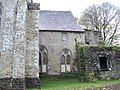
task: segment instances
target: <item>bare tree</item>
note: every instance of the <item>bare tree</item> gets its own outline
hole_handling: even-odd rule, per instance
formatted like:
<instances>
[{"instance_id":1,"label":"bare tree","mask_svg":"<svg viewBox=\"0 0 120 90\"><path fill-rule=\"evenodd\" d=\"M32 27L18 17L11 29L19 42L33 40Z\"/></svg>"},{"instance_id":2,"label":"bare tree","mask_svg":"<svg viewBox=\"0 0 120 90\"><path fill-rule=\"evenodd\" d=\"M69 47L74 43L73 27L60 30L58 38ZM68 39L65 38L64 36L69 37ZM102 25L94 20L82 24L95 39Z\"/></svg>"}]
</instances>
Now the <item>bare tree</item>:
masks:
<instances>
[{"instance_id":1,"label":"bare tree","mask_svg":"<svg viewBox=\"0 0 120 90\"><path fill-rule=\"evenodd\" d=\"M81 16L79 21L82 26L87 29L93 30L97 30L102 32L103 40L105 45L111 45L115 44L118 38L120 26L120 10L118 8L111 4L107 2L104 2L104 3L96 5L93 5L84 10L85 11L81 14L83 15Z\"/></svg>"}]
</instances>

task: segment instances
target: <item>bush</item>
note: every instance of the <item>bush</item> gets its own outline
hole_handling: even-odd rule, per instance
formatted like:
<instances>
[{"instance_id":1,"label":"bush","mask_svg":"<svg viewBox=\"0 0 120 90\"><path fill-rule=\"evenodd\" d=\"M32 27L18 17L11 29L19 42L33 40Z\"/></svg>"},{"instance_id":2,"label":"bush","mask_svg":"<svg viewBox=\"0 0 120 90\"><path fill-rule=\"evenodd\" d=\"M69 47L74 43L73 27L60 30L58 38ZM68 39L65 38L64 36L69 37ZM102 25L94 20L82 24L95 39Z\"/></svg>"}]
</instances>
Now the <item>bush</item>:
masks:
<instances>
[{"instance_id":1,"label":"bush","mask_svg":"<svg viewBox=\"0 0 120 90\"><path fill-rule=\"evenodd\" d=\"M77 78L77 72L66 72L64 73L63 73L59 76L64 79L68 79Z\"/></svg>"},{"instance_id":2,"label":"bush","mask_svg":"<svg viewBox=\"0 0 120 90\"><path fill-rule=\"evenodd\" d=\"M52 80L56 80L69 79L73 79L77 78L77 73L75 72L64 72L66 73L62 73L59 75L55 75L41 74L40 77L42 79Z\"/></svg>"},{"instance_id":3,"label":"bush","mask_svg":"<svg viewBox=\"0 0 120 90\"><path fill-rule=\"evenodd\" d=\"M95 72L91 73L88 73L86 78L87 78L88 83L89 82L93 82L97 81L97 79L94 73Z\"/></svg>"}]
</instances>

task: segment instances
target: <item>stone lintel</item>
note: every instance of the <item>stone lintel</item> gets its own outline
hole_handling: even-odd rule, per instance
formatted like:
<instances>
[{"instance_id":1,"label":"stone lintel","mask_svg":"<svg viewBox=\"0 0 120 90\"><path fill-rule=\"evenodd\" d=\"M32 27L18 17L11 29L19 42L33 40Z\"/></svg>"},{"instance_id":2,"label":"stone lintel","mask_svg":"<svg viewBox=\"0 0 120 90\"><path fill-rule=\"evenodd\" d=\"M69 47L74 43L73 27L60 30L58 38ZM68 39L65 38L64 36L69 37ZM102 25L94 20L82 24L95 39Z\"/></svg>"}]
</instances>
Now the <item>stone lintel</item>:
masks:
<instances>
[{"instance_id":1,"label":"stone lintel","mask_svg":"<svg viewBox=\"0 0 120 90\"><path fill-rule=\"evenodd\" d=\"M38 78L31 77L27 77L25 78L26 84L26 88L36 88L40 89L40 79Z\"/></svg>"},{"instance_id":2,"label":"stone lintel","mask_svg":"<svg viewBox=\"0 0 120 90\"><path fill-rule=\"evenodd\" d=\"M28 3L28 10L40 10L40 3Z\"/></svg>"}]
</instances>

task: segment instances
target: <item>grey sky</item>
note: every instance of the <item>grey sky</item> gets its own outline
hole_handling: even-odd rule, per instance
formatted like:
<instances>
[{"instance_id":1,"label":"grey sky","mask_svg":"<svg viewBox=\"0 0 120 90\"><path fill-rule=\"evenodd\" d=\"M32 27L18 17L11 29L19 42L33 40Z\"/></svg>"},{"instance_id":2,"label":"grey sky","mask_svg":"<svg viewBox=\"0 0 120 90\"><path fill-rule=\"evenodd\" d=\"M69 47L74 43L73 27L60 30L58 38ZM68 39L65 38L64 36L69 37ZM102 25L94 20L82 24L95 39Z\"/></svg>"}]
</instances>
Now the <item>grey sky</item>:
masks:
<instances>
[{"instance_id":1,"label":"grey sky","mask_svg":"<svg viewBox=\"0 0 120 90\"><path fill-rule=\"evenodd\" d=\"M43 10L50 10L65 11L72 11L73 15L79 18L81 14L82 11L89 6L93 4L98 4L104 2L109 2L119 7L120 7L120 0L33 0L33 2L41 3L40 4L40 9Z\"/></svg>"}]
</instances>

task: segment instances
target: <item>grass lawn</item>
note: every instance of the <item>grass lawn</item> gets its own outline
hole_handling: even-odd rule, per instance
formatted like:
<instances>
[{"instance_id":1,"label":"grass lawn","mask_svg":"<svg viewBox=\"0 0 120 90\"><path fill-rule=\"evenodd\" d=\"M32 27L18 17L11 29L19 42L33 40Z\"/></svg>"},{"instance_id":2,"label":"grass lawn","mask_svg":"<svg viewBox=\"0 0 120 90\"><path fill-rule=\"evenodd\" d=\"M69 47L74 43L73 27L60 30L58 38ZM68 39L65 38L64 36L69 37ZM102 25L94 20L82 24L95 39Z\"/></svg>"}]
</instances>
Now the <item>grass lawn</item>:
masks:
<instances>
[{"instance_id":1,"label":"grass lawn","mask_svg":"<svg viewBox=\"0 0 120 90\"><path fill-rule=\"evenodd\" d=\"M98 87L102 87L100 86L104 87L106 85L118 83L120 83L120 80L108 80L93 82L88 83L84 82L81 82L75 79L71 79L61 80L48 80L45 79L41 80L41 89L26 89L29 90L85 90L85 88Z\"/></svg>"}]
</instances>

